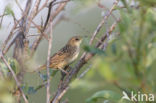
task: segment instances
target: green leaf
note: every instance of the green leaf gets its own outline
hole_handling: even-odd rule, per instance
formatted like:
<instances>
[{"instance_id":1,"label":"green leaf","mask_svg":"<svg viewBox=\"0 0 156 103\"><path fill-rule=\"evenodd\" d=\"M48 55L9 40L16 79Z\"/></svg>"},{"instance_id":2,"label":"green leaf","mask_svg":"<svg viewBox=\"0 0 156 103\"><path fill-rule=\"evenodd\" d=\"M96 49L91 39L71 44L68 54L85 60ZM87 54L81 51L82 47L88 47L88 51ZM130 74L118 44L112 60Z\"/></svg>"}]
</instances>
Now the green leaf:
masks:
<instances>
[{"instance_id":1,"label":"green leaf","mask_svg":"<svg viewBox=\"0 0 156 103\"><path fill-rule=\"evenodd\" d=\"M5 9L5 15L10 15L14 16L14 14L13 10L12 10L10 5L7 5Z\"/></svg>"},{"instance_id":2,"label":"green leaf","mask_svg":"<svg viewBox=\"0 0 156 103\"><path fill-rule=\"evenodd\" d=\"M121 97L118 93L108 90L102 90L104 91L99 91L94 94L89 98L87 99L87 103L96 103L98 99L106 99L114 101L116 101L116 102L120 100L121 98Z\"/></svg>"},{"instance_id":3,"label":"green leaf","mask_svg":"<svg viewBox=\"0 0 156 103\"><path fill-rule=\"evenodd\" d=\"M14 70L14 71L17 75L19 72L19 66L18 62L14 59L10 58L8 58L8 62L13 70Z\"/></svg>"},{"instance_id":4,"label":"green leaf","mask_svg":"<svg viewBox=\"0 0 156 103\"><path fill-rule=\"evenodd\" d=\"M39 73L40 78L44 81L47 81L47 74L43 74Z\"/></svg>"},{"instance_id":5,"label":"green leaf","mask_svg":"<svg viewBox=\"0 0 156 103\"><path fill-rule=\"evenodd\" d=\"M11 58L7 58L7 61L8 63L11 67L15 73L16 74L20 73L19 72L19 66L16 60ZM1 71L3 72L5 76L8 76L8 74L10 71L4 62L0 62Z\"/></svg>"},{"instance_id":6,"label":"green leaf","mask_svg":"<svg viewBox=\"0 0 156 103\"><path fill-rule=\"evenodd\" d=\"M22 86L22 88L24 92L24 93L29 94L35 94L37 92L35 88L36 87L26 85L24 86Z\"/></svg>"},{"instance_id":7,"label":"green leaf","mask_svg":"<svg viewBox=\"0 0 156 103\"><path fill-rule=\"evenodd\" d=\"M31 87L31 85L28 89L27 93L30 94L35 94L37 92L34 87Z\"/></svg>"},{"instance_id":8,"label":"green leaf","mask_svg":"<svg viewBox=\"0 0 156 103\"><path fill-rule=\"evenodd\" d=\"M100 54L106 55L104 51L100 49L90 46L84 46L84 50L91 53L96 54L102 55Z\"/></svg>"}]
</instances>

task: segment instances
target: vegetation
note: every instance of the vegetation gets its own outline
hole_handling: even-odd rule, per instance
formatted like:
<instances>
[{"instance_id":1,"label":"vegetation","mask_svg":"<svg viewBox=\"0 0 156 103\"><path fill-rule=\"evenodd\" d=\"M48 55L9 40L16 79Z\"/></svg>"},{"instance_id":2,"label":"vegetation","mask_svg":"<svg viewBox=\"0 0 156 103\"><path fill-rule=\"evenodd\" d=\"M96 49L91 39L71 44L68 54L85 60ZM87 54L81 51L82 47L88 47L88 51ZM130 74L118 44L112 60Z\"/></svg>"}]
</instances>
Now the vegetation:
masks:
<instances>
[{"instance_id":1,"label":"vegetation","mask_svg":"<svg viewBox=\"0 0 156 103\"><path fill-rule=\"evenodd\" d=\"M109 8L104 4L107 0L97 0L97 2L94 0L68 0L62 3L66 5L71 2L76 5L76 9L72 10L72 12L67 12L71 15L79 14L83 11L93 6L98 7L102 13L101 21L95 24L94 28L83 25L78 20L66 17L66 15L61 16L61 20L59 15L53 16L55 21L59 17L59 22L66 21L66 20L75 24L83 31L89 33L89 34L85 39L82 46L84 53L75 63L71 65L72 70L70 70L71 74L65 77L60 88L55 81L59 82L61 77L59 73L52 70L49 71L50 77L43 71L40 75L41 79L39 85L31 85L25 82L30 80L30 77L26 80L23 78L27 76L24 76L20 81L20 76L19 74L23 73L23 69L26 65L33 62L36 55L40 55L34 52L38 51L37 46L34 50L32 43L32 48L25 46L26 40L23 38L24 46L23 50L27 52L26 54L22 52L23 57L19 59L19 56L15 55L12 57L6 54L7 50L4 46L7 42L2 43L1 51L0 58L1 56L0 65L0 103L20 103L22 97L25 98L22 94L26 95L26 99L22 99L22 103L27 103L27 99L31 103L40 102L36 100L35 101L36 95L41 96L48 94L46 90L46 86L47 80L51 80L49 87L53 89L50 91L51 95L50 99L52 103L57 103L61 100L61 103L107 103L154 103L156 94L156 77L155 75L156 59L156 0L113 0L113 2ZM45 25L38 25L34 27L41 35L45 33L47 37L42 36L41 39L46 38L47 42L50 37L50 32L48 28L50 25L45 23ZM16 17L16 13L7 5L1 17L1 21L6 16L10 16L14 18L15 22L17 23ZM148 96L139 101L138 99L141 94L147 94ZM125 92L131 100L121 99ZM147 100L145 99L150 97L150 94L154 94L154 101ZM8 64L17 76L18 81L14 78L13 74L10 70ZM27 34L31 33L30 28L26 26L27 30L22 31ZM138 95L136 96L137 100L132 100L132 92ZM53 28L52 33L56 29L59 23L53 24ZM38 77L38 75L31 73L27 72L22 75L34 75ZM13 51L13 53L20 52L16 47ZM27 15L25 19L29 21L28 16L33 20L30 15ZM31 42L36 42L31 39L32 38L28 40ZM49 23L51 23L50 19L46 18L45 20L49 20ZM52 9L48 5L48 10ZM3 26L1 23L1 30ZM58 1L54 0L54 3ZM55 5L59 7L61 5ZM15 42L15 48L17 45ZM35 25L32 21L31 23ZM24 63L19 61L24 61ZM20 85L17 83L20 82ZM98 17L95 19L99 19ZM17 33L13 33L14 35Z\"/></svg>"}]
</instances>

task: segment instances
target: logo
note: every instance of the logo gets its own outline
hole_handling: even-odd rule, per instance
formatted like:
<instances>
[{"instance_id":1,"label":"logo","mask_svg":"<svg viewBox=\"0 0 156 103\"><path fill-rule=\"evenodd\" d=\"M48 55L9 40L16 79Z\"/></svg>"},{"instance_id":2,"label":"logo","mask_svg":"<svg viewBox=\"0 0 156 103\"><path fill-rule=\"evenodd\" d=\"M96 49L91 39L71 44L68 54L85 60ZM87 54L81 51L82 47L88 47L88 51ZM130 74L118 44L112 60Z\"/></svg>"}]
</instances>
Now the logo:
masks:
<instances>
[{"instance_id":1,"label":"logo","mask_svg":"<svg viewBox=\"0 0 156 103\"><path fill-rule=\"evenodd\" d=\"M148 101L154 101L154 94L141 94L141 92L135 93L133 91L128 95L125 91L121 92L123 93L123 95L122 99L125 99L131 101L141 101L139 102Z\"/></svg>"}]
</instances>

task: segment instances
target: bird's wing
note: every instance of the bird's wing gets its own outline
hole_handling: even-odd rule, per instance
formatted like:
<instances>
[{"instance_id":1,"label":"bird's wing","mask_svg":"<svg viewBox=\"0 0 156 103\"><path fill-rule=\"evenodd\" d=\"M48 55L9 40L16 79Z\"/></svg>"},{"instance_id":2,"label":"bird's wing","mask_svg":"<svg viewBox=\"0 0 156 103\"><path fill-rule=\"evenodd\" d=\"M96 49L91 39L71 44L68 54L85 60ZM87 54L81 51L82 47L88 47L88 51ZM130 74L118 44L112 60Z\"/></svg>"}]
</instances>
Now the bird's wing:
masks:
<instances>
[{"instance_id":1,"label":"bird's wing","mask_svg":"<svg viewBox=\"0 0 156 103\"><path fill-rule=\"evenodd\" d=\"M62 51L60 51L56 53L50 58L50 63L51 67L56 66L61 62L65 62L64 61L67 57L68 55L69 54Z\"/></svg>"}]
</instances>

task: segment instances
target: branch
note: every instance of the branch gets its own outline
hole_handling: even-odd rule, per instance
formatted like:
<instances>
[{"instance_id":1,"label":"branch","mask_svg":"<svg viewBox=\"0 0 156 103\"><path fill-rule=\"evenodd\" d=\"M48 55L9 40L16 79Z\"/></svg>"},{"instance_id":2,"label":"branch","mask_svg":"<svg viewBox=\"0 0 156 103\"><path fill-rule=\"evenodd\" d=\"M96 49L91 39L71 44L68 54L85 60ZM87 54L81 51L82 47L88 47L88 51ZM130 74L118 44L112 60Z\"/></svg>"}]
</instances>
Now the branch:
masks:
<instances>
[{"instance_id":1,"label":"branch","mask_svg":"<svg viewBox=\"0 0 156 103\"><path fill-rule=\"evenodd\" d=\"M26 6L24 11L23 14L24 15L21 22L20 21L21 30L22 28L24 33L25 32L27 24L26 25L27 18L29 14L30 8L31 10L32 0L27 0Z\"/></svg>"},{"instance_id":2,"label":"branch","mask_svg":"<svg viewBox=\"0 0 156 103\"><path fill-rule=\"evenodd\" d=\"M49 21L50 15L51 15L52 5L56 0L54 0L50 2L48 9L48 13L46 21L44 25L44 28L43 29L45 30L47 25Z\"/></svg>"},{"instance_id":3,"label":"branch","mask_svg":"<svg viewBox=\"0 0 156 103\"><path fill-rule=\"evenodd\" d=\"M65 3L61 3L56 10L51 16L51 17L48 18L51 19L49 18L53 19L54 20L57 15L63 10L67 3L66 1ZM32 47L32 51L31 55L33 55L37 48L39 44L42 39L43 35L43 33L41 33L41 35L33 42ZM46 26L50 24L46 23L45 22L44 29L42 32L45 32L46 28L47 27L49 26ZM67 0L69 1L71 0ZM46 21L48 21L47 19ZM49 10L50 12L50 9Z\"/></svg>"},{"instance_id":4,"label":"branch","mask_svg":"<svg viewBox=\"0 0 156 103\"><path fill-rule=\"evenodd\" d=\"M0 57L8 68L13 76L14 79L18 88L20 91L25 102L25 103L29 103L21 87L20 88L20 83L17 78L15 73L11 67L8 63L6 59L4 57L2 53L0 56Z\"/></svg>"},{"instance_id":5,"label":"branch","mask_svg":"<svg viewBox=\"0 0 156 103\"><path fill-rule=\"evenodd\" d=\"M49 36L49 40L48 38L49 42L48 50L47 63L47 90L46 88L47 92L47 102L45 103L50 103L50 74L49 70L50 62L50 57L52 45L52 20L49 27L49 33L50 31Z\"/></svg>"},{"instance_id":6,"label":"branch","mask_svg":"<svg viewBox=\"0 0 156 103\"><path fill-rule=\"evenodd\" d=\"M97 27L95 31L94 30L94 34L93 34L89 43L91 45L92 44L94 39L95 39L96 35L97 35L104 24L105 22L112 13L113 9L115 8L119 1L120 0L116 0L111 8L108 13L108 15L107 13L104 17L104 19L102 19L102 20L98 26Z\"/></svg>"},{"instance_id":7,"label":"branch","mask_svg":"<svg viewBox=\"0 0 156 103\"><path fill-rule=\"evenodd\" d=\"M15 1L17 5L23 14L23 10L21 6L18 1L19 0L15 0Z\"/></svg>"},{"instance_id":8,"label":"branch","mask_svg":"<svg viewBox=\"0 0 156 103\"><path fill-rule=\"evenodd\" d=\"M53 6L59 4L68 2L70 0L64 0L60 1L53 3L52 7Z\"/></svg>"},{"instance_id":9,"label":"branch","mask_svg":"<svg viewBox=\"0 0 156 103\"><path fill-rule=\"evenodd\" d=\"M26 30L26 35L28 33L31 23L32 20L33 22L34 17L37 15L39 6L41 1L42 0L36 0L34 7L30 14L30 17L28 17L28 22Z\"/></svg>"},{"instance_id":10,"label":"branch","mask_svg":"<svg viewBox=\"0 0 156 103\"><path fill-rule=\"evenodd\" d=\"M104 41L110 37L108 36L110 36L117 25L117 23L121 20L119 19L114 23L113 23L111 27L109 29L107 33L103 35L105 36L101 37L101 41L100 39L96 45L96 49L97 48L103 49L104 46L106 49L107 44L106 46ZM78 78L79 79L83 77L83 76L87 74L87 72L91 69L90 66L91 68L91 64L84 72L82 72ZM108 34L110 35L107 35Z\"/></svg>"},{"instance_id":11,"label":"branch","mask_svg":"<svg viewBox=\"0 0 156 103\"><path fill-rule=\"evenodd\" d=\"M10 47L12 46L12 44L11 45L9 44L9 46L6 48L6 47L9 41L12 38L14 33L13 33L15 30L17 28L18 24L19 24L23 17L19 20L17 22L15 22L14 26L12 27L12 29L11 29L10 33L7 38L4 42L2 46L2 51L4 56L8 51ZM5 48L6 48L6 49Z\"/></svg>"},{"instance_id":12,"label":"branch","mask_svg":"<svg viewBox=\"0 0 156 103\"><path fill-rule=\"evenodd\" d=\"M21 30L25 31L26 25L26 19L29 13L31 7L32 1L33 0L28 0L24 11L22 16L21 19L20 19L16 22L11 30L9 35L5 41L4 42L2 48L3 55L5 55L12 45L11 43L7 48L8 49L5 49L9 41L13 36L14 33L13 33L15 29L16 29L19 24L20 26L20 32Z\"/></svg>"},{"instance_id":13,"label":"branch","mask_svg":"<svg viewBox=\"0 0 156 103\"><path fill-rule=\"evenodd\" d=\"M70 72L69 76L67 76L65 80L62 83L61 87L58 88L57 92L51 101L51 103L58 103L63 96L67 91L69 88L69 83L73 80L71 79L76 78L77 75L81 68L96 54L90 53L83 53L80 59L73 69ZM90 39L90 44L94 43L93 42L93 41L98 33L101 29L102 25L104 24L105 20L106 19L110 16L105 16L103 20L102 20L93 34L91 40ZM105 36L101 37L101 41L97 43L95 47L98 48L102 45L102 41L103 42L106 40L107 36L108 35L103 35ZM114 30L116 26L118 21L114 23L110 28L108 32L110 34L111 34L113 30ZM110 11L109 15L111 15L112 11L113 8L118 4L119 0L116 0L116 1L113 5Z\"/></svg>"}]
</instances>

